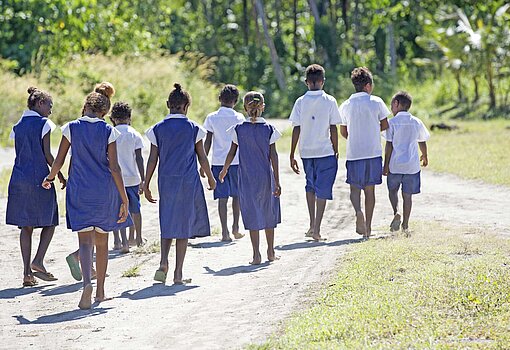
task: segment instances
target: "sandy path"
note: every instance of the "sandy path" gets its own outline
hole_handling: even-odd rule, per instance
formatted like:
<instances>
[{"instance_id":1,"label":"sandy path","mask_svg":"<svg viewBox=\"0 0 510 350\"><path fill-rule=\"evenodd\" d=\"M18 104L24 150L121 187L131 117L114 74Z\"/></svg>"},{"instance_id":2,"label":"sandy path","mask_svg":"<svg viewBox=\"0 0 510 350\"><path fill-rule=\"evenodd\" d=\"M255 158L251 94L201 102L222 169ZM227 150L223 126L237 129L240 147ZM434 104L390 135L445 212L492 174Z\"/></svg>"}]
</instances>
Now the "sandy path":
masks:
<instances>
[{"instance_id":1,"label":"sandy path","mask_svg":"<svg viewBox=\"0 0 510 350\"><path fill-rule=\"evenodd\" d=\"M205 348L210 349L239 348L249 343L260 342L276 330L279 323L311 298L311 287L329 277L337 261L351 244L359 241L359 236L353 233L354 224L342 160L334 191L335 200L329 203L323 223L323 234L330 238L324 243L305 242L304 235L308 225L303 176L293 175L287 165L287 155L281 155L282 179L282 215L284 222L277 230L276 242L281 260L272 264L266 263L257 267L250 266L251 248L248 236L232 244L221 244L217 235L204 239L191 241L185 263L185 275L193 278L193 284L183 287L152 284L153 273L158 266L159 254L129 254L121 257L112 251L108 270L107 293L116 298L89 311L81 311L76 308L81 286L72 279L65 263L65 256L77 247L77 237L60 225L47 255L47 268L60 279L55 283L42 282L35 288L20 289L22 267L18 243L18 229L3 225L3 242L0 248L0 263L3 272L0 276L0 348L10 349L23 347L77 349L124 347L129 348ZM430 220L451 221L457 224L473 224L495 228L510 234L510 216L505 212L510 202L510 189L462 180L452 176L423 172L423 194L415 197L414 218ZM150 242L159 239L157 206L145 202L142 209L144 221L144 233ZM374 227L385 227L392 217L384 185L377 189L377 201ZM219 228L216 206L211 193L207 193L212 228ZM122 272L136 264L141 264L141 277L121 278ZM0 214L4 218L6 199L1 199ZM171 253L172 261L176 251L172 247ZM262 238L262 253L265 244Z\"/></svg>"}]
</instances>

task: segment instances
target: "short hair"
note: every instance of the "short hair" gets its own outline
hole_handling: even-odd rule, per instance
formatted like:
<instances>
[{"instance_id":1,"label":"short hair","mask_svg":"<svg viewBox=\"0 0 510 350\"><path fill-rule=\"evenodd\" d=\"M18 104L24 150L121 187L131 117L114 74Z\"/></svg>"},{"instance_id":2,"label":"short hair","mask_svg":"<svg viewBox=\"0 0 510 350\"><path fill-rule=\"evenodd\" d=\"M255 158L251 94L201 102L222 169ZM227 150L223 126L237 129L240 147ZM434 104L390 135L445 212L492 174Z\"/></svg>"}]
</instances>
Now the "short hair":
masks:
<instances>
[{"instance_id":1,"label":"short hair","mask_svg":"<svg viewBox=\"0 0 510 350\"><path fill-rule=\"evenodd\" d=\"M227 104L236 103L239 97L239 92L238 88L234 85L230 84L228 84L224 86L220 92L219 96L219 100Z\"/></svg>"},{"instance_id":2,"label":"short hair","mask_svg":"<svg viewBox=\"0 0 510 350\"><path fill-rule=\"evenodd\" d=\"M51 100L52 98L50 94L35 87L29 87L27 90L29 96L27 100L27 108L31 110L36 107L37 103L41 101L43 102L46 101Z\"/></svg>"},{"instance_id":3,"label":"short hair","mask_svg":"<svg viewBox=\"0 0 510 350\"><path fill-rule=\"evenodd\" d=\"M367 84L373 84L373 78L372 74L368 68L364 67L356 67L351 73L351 80L355 88L356 92L361 92Z\"/></svg>"},{"instance_id":4,"label":"short hair","mask_svg":"<svg viewBox=\"0 0 510 350\"><path fill-rule=\"evenodd\" d=\"M325 77L325 71L323 67L321 65L317 64L311 64L306 68L305 73L306 80L312 83L315 83L320 81L324 81Z\"/></svg>"},{"instance_id":5,"label":"short hair","mask_svg":"<svg viewBox=\"0 0 510 350\"><path fill-rule=\"evenodd\" d=\"M264 99L263 95L259 92L254 91L250 91L244 96L243 101L244 107L247 113L250 118L252 123L254 123L258 117L262 116L264 104Z\"/></svg>"},{"instance_id":6,"label":"short hair","mask_svg":"<svg viewBox=\"0 0 510 350\"><path fill-rule=\"evenodd\" d=\"M82 112L83 115L85 109L89 109L93 112L105 115L109 112L111 105L111 97L115 94L115 90L112 84L108 82L103 82L96 85L93 92L89 93L86 97Z\"/></svg>"},{"instance_id":7,"label":"short hair","mask_svg":"<svg viewBox=\"0 0 510 350\"><path fill-rule=\"evenodd\" d=\"M114 104L112 108L111 114L111 118L117 120L126 120L131 118L131 114L132 110L128 103L119 101Z\"/></svg>"},{"instance_id":8,"label":"short hair","mask_svg":"<svg viewBox=\"0 0 510 350\"><path fill-rule=\"evenodd\" d=\"M399 91L392 97L392 101L394 100L398 101L399 105L401 105L404 110L409 110L412 104L412 96L407 92L403 91Z\"/></svg>"},{"instance_id":9,"label":"short hair","mask_svg":"<svg viewBox=\"0 0 510 350\"><path fill-rule=\"evenodd\" d=\"M187 104L191 104L191 98L190 94L186 91L182 89L182 87L179 83L175 83L174 88L170 93L168 97L168 104L170 109L179 108Z\"/></svg>"}]
</instances>

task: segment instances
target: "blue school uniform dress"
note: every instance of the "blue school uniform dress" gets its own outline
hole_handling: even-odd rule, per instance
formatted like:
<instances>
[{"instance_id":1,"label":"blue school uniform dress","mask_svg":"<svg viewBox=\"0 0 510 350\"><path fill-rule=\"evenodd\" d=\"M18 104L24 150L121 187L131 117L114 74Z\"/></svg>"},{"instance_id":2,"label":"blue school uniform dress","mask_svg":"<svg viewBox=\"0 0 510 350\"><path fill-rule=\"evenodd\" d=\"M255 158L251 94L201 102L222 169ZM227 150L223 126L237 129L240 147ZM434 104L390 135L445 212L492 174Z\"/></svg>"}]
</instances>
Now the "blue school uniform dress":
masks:
<instances>
[{"instance_id":1,"label":"blue school uniform dress","mask_svg":"<svg viewBox=\"0 0 510 350\"><path fill-rule=\"evenodd\" d=\"M195 144L202 140L206 134L206 130L182 114L168 114L165 119L147 130L146 135L150 142L158 148L159 154L158 179L159 199L159 210L161 237L165 239L185 239L210 236L210 226L204 192L198 170Z\"/></svg>"},{"instance_id":2,"label":"blue school uniform dress","mask_svg":"<svg viewBox=\"0 0 510 350\"><path fill-rule=\"evenodd\" d=\"M240 208L244 225L246 230L259 230L275 228L281 221L280 203L279 198L274 196L275 185L273 172L270 159L270 145L276 142L281 137L281 133L274 127L266 122L264 118L257 118L255 124L247 120L235 126L230 129L233 142L238 145L239 162L238 177Z\"/></svg>"},{"instance_id":3,"label":"blue school uniform dress","mask_svg":"<svg viewBox=\"0 0 510 350\"><path fill-rule=\"evenodd\" d=\"M41 116L37 112L29 110L24 112L19 122L14 126L10 136L15 140L15 147L16 157L8 189L8 199L6 213L6 223L20 227L30 226L35 227L45 227L58 225L58 209L55 190L53 184L50 190L44 189L41 185L44 179L49 173L49 168L44 154L42 140L45 135L56 127L50 120Z\"/></svg>"},{"instance_id":4,"label":"blue school uniform dress","mask_svg":"<svg viewBox=\"0 0 510 350\"><path fill-rule=\"evenodd\" d=\"M62 131L63 136L67 138L71 144L71 160L66 195L66 211L67 227L75 232L94 230L101 232L108 232L133 225L130 217L122 224L117 223L120 206L122 201L110 171L107 151L108 145L116 140L120 133L101 119L84 116L63 126Z\"/></svg>"}]
</instances>

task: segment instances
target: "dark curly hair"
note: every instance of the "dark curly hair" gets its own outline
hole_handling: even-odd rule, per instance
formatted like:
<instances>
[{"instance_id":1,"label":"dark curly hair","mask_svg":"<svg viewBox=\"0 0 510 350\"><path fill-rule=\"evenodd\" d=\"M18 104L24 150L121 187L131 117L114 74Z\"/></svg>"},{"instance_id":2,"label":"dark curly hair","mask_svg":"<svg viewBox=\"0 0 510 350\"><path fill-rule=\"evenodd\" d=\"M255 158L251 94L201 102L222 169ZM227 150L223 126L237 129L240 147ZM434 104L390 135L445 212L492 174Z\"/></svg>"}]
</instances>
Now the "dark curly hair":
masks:
<instances>
[{"instance_id":1,"label":"dark curly hair","mask_svg":"<svg viewBox=\"0 0 510 350\"><path fill-rule=\"evenodd\" d=\"M233 104L237 103L239 96L239 92L238 88L234 85L230 84L226 84L222 89L219 95L219 100L224 103L229 104Z\"/></svg>"},{"instance_id":2,"label":"dark curly hair","mask_svg":"<svg viewBox=\"0 0 510 350\"><path fill-rule=\"evenodd\" d=\"M362 92L366 84L373 84L373 79L372 74L368 68L364 67L356 67L351 73L351 80L355 88L356 92Z\"/></svg>"},{"instance_id":3,"label":"dark curly hair","mask_svg":"<svg viewBox=\"0 0 510 350\"><path fill-rule=\"evenodd\" d=\"M182 89L182 87L179 83L175 83L174 88L170 93L168 97L168 107L171 109L178 109L187 104L191 104L191 98L190 94L186 91Z\"/></svg>"},{"instance_id":4,"label":"dark curly hair","mask_svg":"<svg viewBox=\"0 0 510 350\"><path fill-rule=\"evenodd\" d=\"M319 82L324 81L325 77L325 71L323 67L321 65L317 64L311 64L306 68L305 73L306 80L311 83L315 83Z\"/></svg>"},{"instance_id":5,"label":"dark curly hair","mask_svg":"<svg viewBox=\"0 0 510 350\"><path fill-rule=\"evenodd\" d=\"M114 102L111 113L111 118L115 120L123 121L131 118L131 114L132 110L128 103L120 101L115 103Z\"/></svg>"},{"instance_id":6,"label":"dark curly hair","mask_svg":"<svg viewBox=\"0 0 510 350\"><path fill-rule=\"evenodd\" d=\"M404 110L409 110L412 104L412 96L408 93L404 91L399 91L393 96L392 101L394 100L398 101L399 105L401 105Z\"/></svg>"},{"instance_id":7,"label":"dark curly hair","mask_svg":"<svg viewBox=\"0 0 510 350\"><path fill-rule=\"evenodd\" d=\"M35 87L29 87L27 91L29 95L27 102L27 108L31 110L35 108L38 102L51 100L52 98L50 94Z\"/></svg>"},{"instance_id":8,"label":"dark curly hair","mask_svg":"<svg viewBox=\"0 0 510 350\"><path fill-rule=\"evenodd\" d=\"M115 94L115 90L112 84L108 82L103 82L96 85L94 91L87 95L82 111L82 115L86 109L90 109L92 112L97 113L104 115L108 113L110 109L111 105L111 97Z\"/></svg>"}]
</instances>

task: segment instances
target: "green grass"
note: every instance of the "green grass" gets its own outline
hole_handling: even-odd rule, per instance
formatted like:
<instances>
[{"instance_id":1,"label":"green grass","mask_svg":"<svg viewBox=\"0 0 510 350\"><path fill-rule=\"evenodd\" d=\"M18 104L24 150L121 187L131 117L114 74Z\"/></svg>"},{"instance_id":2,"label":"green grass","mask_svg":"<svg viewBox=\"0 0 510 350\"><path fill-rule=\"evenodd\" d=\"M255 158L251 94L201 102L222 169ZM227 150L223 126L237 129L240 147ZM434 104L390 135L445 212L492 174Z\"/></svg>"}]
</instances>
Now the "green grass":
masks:
<instances>
[{"instance_id":1,"label":"green grass","mask_svg":"<svg viewBox=\"0 0 510 350\"><path fill-rule=\"evenodd\" d=\"M355 246L343 259L335 278L324 287L316 303L307 311L297 314L288 321L281 334L275 335L266 344L249 347L255 349L409 349L506 348L510 342L510 241L506 238L472 229L448 228L428 223L420 223L410 239L401 237L373 240Z\"/></svg>"},{"instance_id":2,"label":"green grass","mask_svg":"<svg viewBox=\"0 0 510 350\"><path fill-rule=\"evenodd\" d=\"M123 272L122 277L128 277L128 278L140 276L140 265L135 265Z\"/></svg>"},{"instance_id":3,"label":"green grass","mask_svg":"<svg viewBox=\"0 0 510 350\"><path fill-rule=\"evenodd\" d=\"M147 243L143 246L138 248L133 252L137 255L142 255L159 253L160 251L160 240L155 240L150 243Z\"/></svg>"}]
</instances>

